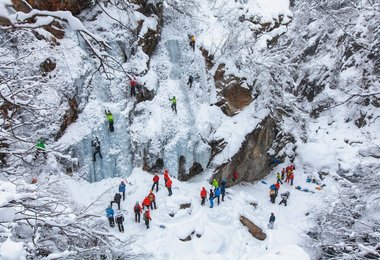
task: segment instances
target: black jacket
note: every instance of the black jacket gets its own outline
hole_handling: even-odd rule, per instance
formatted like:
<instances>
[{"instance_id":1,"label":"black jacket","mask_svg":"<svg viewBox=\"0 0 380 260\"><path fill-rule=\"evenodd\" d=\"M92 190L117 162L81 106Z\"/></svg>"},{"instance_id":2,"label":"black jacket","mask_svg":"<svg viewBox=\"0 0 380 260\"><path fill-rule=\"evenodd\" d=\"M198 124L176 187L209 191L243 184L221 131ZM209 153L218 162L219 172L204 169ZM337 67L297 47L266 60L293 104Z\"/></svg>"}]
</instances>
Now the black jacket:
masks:
<instances>
[{"instance_id":1,"label":"black jacket","mask_svg":"<svg viewBox=\"0 0 380 260\"><path fill-rule=\"evenodd\" d=\"M122 197L120 193L116 193L114 199L115 202L119 203L120 202Z\"/></svg>"},{"instance_id":2,"label":"black jacket","mask_svg":"<svg viewBox=\"0 0 380 260\"><path fill-rule=\"evenodd\" d=\"M275 216L273 215L271 215L269 221L270 222L275 222Z\"/></svg>"},{"instance_id":3,"label":"black jacket","mask_svg":"<svg viewBox=\"0 0 380 260\"><path fill-rule=\"evenodd\" d=\"M123 215L118 215L117 217L116 215L115 221L116 219L116 223L122 224L124 222L124 218Z\"/></svg>"}]
</instances>

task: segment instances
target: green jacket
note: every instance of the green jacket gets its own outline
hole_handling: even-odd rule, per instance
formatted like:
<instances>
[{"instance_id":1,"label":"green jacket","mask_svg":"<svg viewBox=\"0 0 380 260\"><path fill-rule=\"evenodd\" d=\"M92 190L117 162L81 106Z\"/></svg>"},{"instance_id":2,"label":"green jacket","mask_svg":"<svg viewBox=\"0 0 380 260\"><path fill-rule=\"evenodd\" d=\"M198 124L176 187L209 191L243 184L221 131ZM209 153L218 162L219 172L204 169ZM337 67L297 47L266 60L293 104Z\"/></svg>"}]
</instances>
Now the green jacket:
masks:
<instances>
[{"instance_id":1,"label":"green jacket","mask_svg":"<svg viewBox=\"0 0 380 260\"><path fill-rule=\"evenodd\" d=\"M41 141L40 141L36 144L36 148L39 149L45 150L45 144Z\"/></svg>"},{"instance_id":2,"label":"green jacket","mask_svg":"<svg viewBox=\"0 0 380 260\"><path fill-rule=\"evenodd\" d=\"M173 103L171 104L176 104L176 98L172 98L170 99L169 97L169 100Z\"/></svg>"},{"instance_id":3,"label":"green jacket","mask_svg":"<svg viewBox=\"0 0 380 260\"><path fill-rule=\"evenodd\" d=\"M212 187L213 185L215 188L215 189L219 187L219 185L217 181L216 180L215 178L212 183Z\"/></svg>"},{"instance_id":4,"label":"green jacket","mask_svg":"<svg viewBox=\"0 0 380 260\"><path fill-rule=\"evenodd\" d=\"M113 121L113 117L112 113L107 113L106 111L106 115L109 122L112 122Z\"/></svg>"}]
</instances>

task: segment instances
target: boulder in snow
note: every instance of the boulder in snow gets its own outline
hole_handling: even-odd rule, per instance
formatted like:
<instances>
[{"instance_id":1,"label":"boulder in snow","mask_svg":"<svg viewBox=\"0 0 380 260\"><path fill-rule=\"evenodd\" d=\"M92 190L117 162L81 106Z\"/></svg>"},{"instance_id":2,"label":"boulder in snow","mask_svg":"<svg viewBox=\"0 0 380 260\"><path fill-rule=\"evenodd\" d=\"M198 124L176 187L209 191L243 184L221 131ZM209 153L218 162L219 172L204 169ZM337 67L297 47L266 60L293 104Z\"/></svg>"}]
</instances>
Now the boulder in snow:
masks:
<instances>
[{"instance_id":1,"label":"boulder in snow","mask_svg":"<svg viewBox=\"0 0 380 260\"><path fill-rule=\"evenodd\" d=\"M247 227L249 231L252 235L254 237L259 240L265 240L267 235L263 232L261 228L260 228L247 218L243 216L240 216L240 221L243 225Z\"/></svg>"}]
</instances>

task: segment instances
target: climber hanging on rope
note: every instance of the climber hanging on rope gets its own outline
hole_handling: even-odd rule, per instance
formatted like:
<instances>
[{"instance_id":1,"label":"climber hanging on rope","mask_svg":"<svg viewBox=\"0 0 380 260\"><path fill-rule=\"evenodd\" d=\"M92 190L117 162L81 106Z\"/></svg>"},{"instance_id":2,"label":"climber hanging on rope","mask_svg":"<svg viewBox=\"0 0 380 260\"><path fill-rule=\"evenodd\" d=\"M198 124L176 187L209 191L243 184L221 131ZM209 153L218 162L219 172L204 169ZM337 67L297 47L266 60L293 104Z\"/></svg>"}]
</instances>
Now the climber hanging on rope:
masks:
<instances>
[{"instance_id":1,"label":"climber hanging on rope","mask_svg":"<svg viewBox=\"0 0 380 260\"><path fill-rule=\"evenodd\" d=\"M111 110L105 110L105 112L107 119L109 123L109 128L110 132L114 132L113 120L113 116L111 112L109 111Z\"/></svg>"},{"instance_id":2,"label":"climber hanging on rope","mask_svg":"<svg viewBox=\"0 0 380 260\"><path fill-rule=\"evenodd\" d=\"M136 96L136 88L138 85L138 83L135 78L134 78L130 80L131 93L131 97L134 96Z\"/></svg>"},{"instance_id":3,"label":"climber hanging on rope","mask_svg":"<svg viewBox=\"0 0 380 260\"><path fill-rule=\"evenodd\" d=\"M190 45L192 48L194 52L195 50L195 43L196 39L194 35L192 35L188 38L190 38Z\"/></svg>"},{"instance_id":4,"label":"climber hanging on rope","mask_svg":"<svg viewBox=\"0 0 380 260\"><path fill-rule=\"evenodd\" d=\"M176 103L176 97L174 96L171 98L169 98L169 102L170 100L172 104L171 107L174 112L175 110L176 115L177 114Z\"/></svg>"},{"instance_id":5,"label":"climber hanging on rope","mask_svg":"<svg viewBox=\"0 0 380 260\"><path fill-rule=\"evenodd\" d=\"M47 154L45 148L46 150L44 142L42 138L40 138L37 143L35 147L36 147L36 151L35 153L34 160L36 160L40 154L43 154L44 158L47 159Z\"/></svg>"},{"instance_id":6,"label":"climber hanging on rope","mask_svg":"<svg viewBox=\"0 0 380 260\"><path fill-rule=\"evenodd\" d=\"M97 137L93 137L95 138L92 141L92 146L93 146L95 150L93 154L93 160L95 163L96 159L96 154L100 154L99 155L102 160L102 155L100 149L100 142Z\"/></svg>"}]
</instances>

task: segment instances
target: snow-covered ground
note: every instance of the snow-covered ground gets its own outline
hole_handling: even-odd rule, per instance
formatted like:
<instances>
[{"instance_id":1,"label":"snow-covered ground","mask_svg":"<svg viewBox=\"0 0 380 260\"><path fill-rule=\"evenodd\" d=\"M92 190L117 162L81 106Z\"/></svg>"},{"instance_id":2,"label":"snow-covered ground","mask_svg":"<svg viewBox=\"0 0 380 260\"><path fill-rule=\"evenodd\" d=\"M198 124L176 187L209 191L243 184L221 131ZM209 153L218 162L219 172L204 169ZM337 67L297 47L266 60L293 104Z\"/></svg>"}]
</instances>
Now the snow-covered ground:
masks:
<instances>
[{"instance_id":1,"label":"snow-covered ground","mask_svg":"<svg viewBox=\"0 0 380 260\"><path fill-rule=\"evenodd\" d=\"M253 184L244 183L227 189L227 194L224 202L219 205L215 202L214 208L209 208L209 203L201 207L199 194L202 186L210 188L206 175L195 179L189 182L183 182L173 179L173 195L169 198L167 189L163 186L161 174L159 191L156 195L157 210L151 210L151 228L147 230L143 222L139 224L134 222L133 207L137 200L140 204L151 188L153 175L136 168L127 180L126 200L120 204L125 217L125 233L119 233L116 227L108 230L122 239L135 238L136 250L152 254L153 259L202 259L212 257L220 259L311 259L299 246L308 227L309 214L313 207L324 195L325 191L315 191L315 184L307 184L302 170L296 170L295 187L285 184L281 186L280 192L290 191L290 198L287 207L278 204L281 199L276 199L276 204L272 204L269 200L269 187L275 180L274 172L264 180L267 184L260 182ZM105 208L113 198L122 179L118 178L113 178L94 183L89 183L83 180L64 179L59 187L73 203L81 208L87 208L85 213L103 215L103 224L108 226L108 221L105 215ZM268 236L263 242L252 237L247 228L240 223L239 218L242 214L260 227ZM271 211L277 216L274 229L270 231L267 227ZM308 193L294 189L297 184L308 188L317 193ZM180 204L191 203L191 207L187 209L179 209ZM180 241L190 235L192 239L186 242ZM174 214L173 218L168 214ZM197 234L202 235L198 239ZM114 205L115 211L118 206Z\"/></svg>"}]
</instances>

